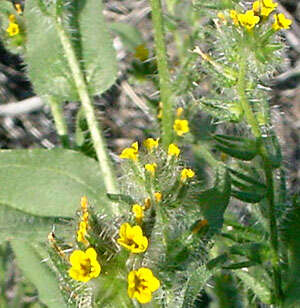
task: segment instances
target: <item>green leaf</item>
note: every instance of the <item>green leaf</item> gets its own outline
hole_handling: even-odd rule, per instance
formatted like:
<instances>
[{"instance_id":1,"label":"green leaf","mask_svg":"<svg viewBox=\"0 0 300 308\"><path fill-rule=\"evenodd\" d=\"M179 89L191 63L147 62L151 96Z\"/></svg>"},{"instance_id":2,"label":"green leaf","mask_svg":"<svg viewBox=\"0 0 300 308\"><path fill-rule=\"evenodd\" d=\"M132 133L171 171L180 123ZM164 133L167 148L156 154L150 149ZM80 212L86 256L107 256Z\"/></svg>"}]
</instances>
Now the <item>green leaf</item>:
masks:
<instances>
[{"instance_id":1,"label":"green leaf","mask_svg":"<svg viewBox=\"0 0 300 308\"><path fill-rule=\"evenodd\" d=\"M44 217L32 215L26 213L22 211L16 210L10 207L0 203L0 243L8 240L19 239L27 239L38 241L45 241L50 231L52 230L53 226L58 227L59 232L63 232L65 233L67 228L72 228L71 224L66 219L57 217L56 218L50 217Z\"/></svg>"},{"instance_id":2,"label":"green leaf","mask_svg":"<svg viewBox=\"0 0 300 308\"><path fill-rule=\"evenodd\" d=\"M121 202L125 203L131 206L132 205L135 203L136 203L130 196L121 194L107 194L107 196L110 200L114 201Z\"/></svg>"},{"instance_id":3,"label":"green leaf","mask_svg":"<svg viewBox=\"0 0 300 308\"><path fill-rule=\"evenodd\" d=\"M268 159L274 169L280 167L282 161L282 157L281 150L278 139L276 135L270 135L272 136L268 136L261 139L262 142L267 151L267 154L266 159Z\"/></svg>"},{"instance_id":4,"label":"green leaf","mask_svg":"<svg viewBox=\"0 0 300 308\"><path fill-rule=\"evenodd\" d=\"M136 27L126 23L116 22L108 24L109 28L116 34L120 37L125 47L126 47L130 50L128 51L134 52L137 46L144 44L144 41L140 32Z\"/></svg>"},{"instance_id":5,"label":"green leaf","mask_svg":"<svg viewBox=\"0 0 300 308\"><path fill-rule=\"evenodd\" d=\"M247 257L250 260L257 263L262 263L265 261L269 261L272 256L270 248L266 243L258 242L257 243L253 242L251 243L245 243L231 246L229 249L229 253L232 254L243 256Z\"/></svg>"},{"instance_id":6,"label":"green leaf","mask_svg":"<svg viewBox=\"0 0 300 308\"><path fill-rule=\"evenodd\" d=\"M30 78L33 83L36 93L42 96L51 94L62 101L71 100L78 100L78 97L75 84L57 32L55 11L56 13L56 8L55 3L51 3L45 8L39 4L39 0L26 0L25 15L28 36L27 41L27 50L25 59L28 66L28 73ZM68 35L71 40L87 84L91 95L101 94L113 84L116 78L117 72L115 54L104 20L102 13L102 2L99 0L83 0L81 1L74 1L59 8L59 12L63 21L63 26ZM47 9L47 14L43 11Z\"/></svg>"},{"instance_id":7,"label":"green leaf","mask_svg":"<svg viewBox=\"0 0 300 308\"><path fill-rule=\"evenodd\" d=\"M37 149L31 150L4 150L0 151L0 202L10 207L30 214L42 216L49 216L74 217L75 212L80 206L80 199L83 195L87 196L91 203L106 209L106 213L109 214L111 210L107 207L107 200L100 170L97 162L75 151L60 149L49 150Z\"/></svg>"},{"instance_id":8,"label":"green leaf","mask_svg":"<svg viewBox=\"0 0 300 308\"><path fill-rule=\"evenodd\" d=\"M54 19L50 16L45 15L39 6L37 0L27 0L24 14L26 22L27 34L27 48L25 58L27 65L27 69L29 77L34 86L35 92L41 96L50 94L63 101L66 100L77 100L78 98L74 81L72 77L71 72L64 54L64 52L57 33Z\"/></svg>"},{"instance_id":9,"label":"green leaf","mask_svg":"<svg viewBox=\"0 0 300 308\"><path fill-rule=\"evenodd\" d=\"M250 288L253 292L263 303L267 304L271 304L272 300L271 291L268 286L267 287L266 281L257 279L246 271L244 270L236 270L235 273L238 277L245 285L246 287Z\"/></svg>"},{"instance_id":10,"label":"green leaf","mask_svg":"<svg viewBox=\"0 0 300 308\"><path fill-rule=\"evenodd\" d=\"M199 198L200 206L204 216L207 220L209 225L209 230L214 233L219 231L223 227L224 214L230 199L231 185L230 176L226 168L220 165L217 170L217 175L216 182L214 187L206 191L200 193Z\"/></svg>"},{"instance_id":11,"label":"green leaf","mask_svg":"<svg viewBox=\"0 0 300 308\"><path fill-rule=\"evenodd\" d=\"M265 196L265 193L259 193L251 191L242 191L232 190L231 193L232 196L244 202L251 203L257 203L261 201Z\"/></svg>"},{"instance_id":12,"label":"green leaf","mask_svg":"<svg viewBox=\"0 0 300 308\"><path fill-rule=\"evenodd\" d=\"M191 274L188 279L187 286L184 296L184 300L183 303L182 308L187 308L194 307L194 304L199 295L201 291L206 285L209 280L213 274L213 271L209 271L207 270L205 265L202 265L192 270L190 269ZM195 265L191 265L192 268Z\"/></svg>"},{"instance_id":13,"label":"green leaf","mask_svg":"<svg viewBox=\"0 0 300 308\"><path fill-rule=\"evenodd\" d=\"M115 51L102 13L103 5L101 0L83 0L79 1L72 1L70 4L70 8L71 16L70 21L73 33L75 28L74 45L76 46L80 45L80 48L76 48L78 59L82 64L83 71L87 82L90 94L95 95L99 95L109 88L115 82L117 75L117 67Z\"/></svg>"},{"instance_id":14,"label":"green leaf","mask_svg":"<svg viewBox=\"0 0 300 308\"><path fill-rule=\"evenodd\" d=\"M217 148L221 151L233 157L243 160L251 160L258 154L257 143L256 145L256 140L248 138L224 135L215 135L214 138L217 142Z\"/></svg>"},{"instance_id":15,"label":"green leaf","mask_svg":"<svg viewBox=\"0 0 300 308\"><path fill-rule=\"evenodd\" d=\"M239 286L236 278L228 271L221 271L221 272L214 276L214 293L217 297L218 304L217 307L226 308L240 308L244 307L242 299L242 292L240 292Z\"/></svg>"},{"instance_id":16,"label":"green leaf","mask_svg":"<svg viewBox=\"0 0 300 308\"><path fill-rule=\"evenodd\" d=\"M44 260L47 255L46 250L40 245L32 243L22 240L13 240L11 243L14 252L16 256L17 263L20 268L25 276L35 285L38 291L39 295L39 299L50 308L58 308L68 307L61 292L58 284L58 280L55 274Z\"/></svg>"}]
</instances>

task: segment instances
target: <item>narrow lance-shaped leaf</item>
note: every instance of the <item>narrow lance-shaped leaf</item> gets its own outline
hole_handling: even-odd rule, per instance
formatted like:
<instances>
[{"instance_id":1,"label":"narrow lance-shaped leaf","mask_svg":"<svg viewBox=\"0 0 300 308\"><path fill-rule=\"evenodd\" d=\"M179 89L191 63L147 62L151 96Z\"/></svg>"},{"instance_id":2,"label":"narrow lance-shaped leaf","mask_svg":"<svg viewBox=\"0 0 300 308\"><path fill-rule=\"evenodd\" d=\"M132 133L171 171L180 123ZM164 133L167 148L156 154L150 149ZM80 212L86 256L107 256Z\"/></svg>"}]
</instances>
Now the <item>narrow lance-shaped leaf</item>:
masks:
<instances>
[{"instance_id":1,"label":"narrow lance-shaped leaf","mask_svg":"<svg viewBox=\"0 0 300 308\"><path fill-rule=\"evenodd\" d=\"M217 175L216 182L214 187L206 191L200 193L199 200L200 206L204 216L207 220L210 228L210 232L214 233L219 231L222 227L224 218L223 216L229 202L230 196L231 187L230 180L230 176L226 168L220 165L217 170Z\"/></svg>"}]
</instances>

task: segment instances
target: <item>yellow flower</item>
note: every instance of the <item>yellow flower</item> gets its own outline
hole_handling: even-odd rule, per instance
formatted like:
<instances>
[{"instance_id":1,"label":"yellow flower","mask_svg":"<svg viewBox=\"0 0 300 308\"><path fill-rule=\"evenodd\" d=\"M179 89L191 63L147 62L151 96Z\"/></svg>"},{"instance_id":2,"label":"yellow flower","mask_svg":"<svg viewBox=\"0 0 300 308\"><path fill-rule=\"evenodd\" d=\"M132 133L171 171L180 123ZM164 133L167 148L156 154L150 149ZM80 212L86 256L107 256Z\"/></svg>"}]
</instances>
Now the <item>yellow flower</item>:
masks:
<instances>
[{"instance_id":1,"label":"yellow flower","mask_svg":"<svg viewBox=\"0 0 300 308\"><path fill-rule=\"evenodd\" d=\"M242 26L246 28L247 30L251 30L258 22L259 24L260 18L260 17L254 15L254 11L253 10L249 10L245 12L247 13L242 14L238 14L238 20Z\"/></svg>"},{"instance_id":2,"label":"yellow flower","mask_svg":"<svg viewBox=\"0 0 300 308\"><path fill-rule=\"evenodd\" d=\"M226 23L226 19L224 13L220 12L218 12L217 16L222 22Z\"/></svg>"},{"instance_id":3,"label":"yellow flower","mask_svg":"<svg viewBox=\"0 0 300 308\"><path fill-rule=\"evenodd\" d=\"M143 144L147 149L150 153L151 152L153 148L157 148L158 147L159 139L160 138L155 139L151 138L147 138L143 143Z\"/></svg>"},{"instance_id":4,"label":"yellow flower","mask_svg":"<svg viewBox=\"0 0 300 308\"><path fill-rule=\"evenodd\" d=\"M184 120L176 119L173 126L174 131L176 132L178 136L182 136L184 134L189 132L189 122L186 120Z\"/></svg>"},{"instance_id":5,"label":"yellow flower","mask_svg":"<svg viewBox=\"0 0 300 308\"><path fill-rule=\"evenodd\" d=\"M149 52L145 45L146 44L140 44L142 45L138 45L135 49L135 55L134 53L135 58L139 59L139 60L143 61L147 60L149 56Z\"/></svg>"},{"instance_id":6,"label":"yellow flower","mask_svg":"<svg viewBox=\"0 0 300 308\"><path fill-rule=\"evenodd\" d=\"M148 241L147 237L144 236L142 230L140 226L135 226L131 227L129 223L123 223L120 228L119 235L121 237L117 240L119 244L129 250L133 253L140 253L145 252L148 246Z\"/></svg>"},{"instance_id":7,"label":"yellow flower","mask_svg":"<svg viewBox=\"0 0 300 308\"><path fill-rule=\"evenodd\" d=\"M281 29L289 29L289 28L292 23L292 21L286 18L284 14L282 13L278 14L275 14L274 17L275 20L272 26L272 28L276 31L280 30Z\"/></svg>"},{"instance_id":8,"label":"yellow flower","mask_svg":"<svg viewBox=\"0 0 300 308\"><path fill-rule=\"evenodd\" d=\"M168 148L168 155L170 156L174 156L178 157L180 153L180 151L179 147L175 144L170 144Z\"/></svg>"},{"instance_id":9,"label":"yellow flower","mask_svg":"<svg viewBox=\"0 0 300 308\"><path fill-rule=\"evenodd\" d=\"M82 212L86 212L87 211L88 201L87 197L85 196L84 195L81 199L81 206Z\"/></svg>"},{"instance_id":10,"label":"yellow flower","mask_svg":"<svg viewBox=\"0 0 300 308\"><path fill-rule=\"evenodd\" d=\"M154 195L156 202L160 202L162 199L162 194L159 192L155 192Z\"/></svg>"},{"instance_id":11,"label":"yellow flower","mask_svg":"<svg viewBox=\"0 0 300 308\"><path fill-rule=\"evenodd\" d=\"M153 177L155 174L155 170L156 172L157 164L155 163L151 163L153 164L147 164L146 163L145 168Z\"/></svg>"},{"instance_id":12,"label":"yellow flower","mask_svg":"<svg viewBox=\"0 0 300 308\"><path fill-rule=\"evenodd\" d=\"M230 10L230 17L233 21L234 25L237 26L239 25L238 14L236 10Z\"/></svg>"},{"instance_id":13,"label":"yellow flower","mask_svg":"<svg viewBox=\"0 0 300 308\"><path fill-rule=\"evenodd\" d=\"M132 211L135 215L136 222L140 225L144 217L144 211L142 206L138 204L134 204L132 207Z\"/></svg>"},{"instance_id":14,"label":"yellow flower","mask_svg":"<svg viewBox=\"0 0 300 308\"><path fill-rule=\"evenodd\" d=\"M187 178L193 178L195 176L195 172L191 169L186 169L186 168L182 170L181 173L181 181L184 182L185 182Z\"/></svg>"},{"instance_id":15,"label":"yellow flower","mask_svg":"<svg viewBox=\"0 0 300 308\"><path fill-rule=\"evenodd\" d=\"M16 23L16 16L14 14L10 14L9 17L9 22L12 23Z\"/></svg>"},{"instance_id":16,"label":"yellow flower","mask_svg":"<svg viewBox=\"0 0 300 308\"><path fill-rule=\"evenodd\" d=\"M180 108L177 108L176 112L176 116L179 118L183 113L184 109L182 107L178 107Z\"/></svg>"},{"instance_id":17,"label":"yellow flower","mask_svg":"<svg viewBox=\"0 0 300 308\"><path fill-rule=\"evenodd\" d=\"M79 225L79 230L77 232L77 240L78 242L82 242L84 245L88 245L89 243L86 238L87 232L87 223L85 221L81 221Z\"/></svg>"},{"instance_id":18,"label":"yellow flower","mask_svg":"<svg viewBox=\"0 0 300 308\"><path fill-rule=\"evenodd\" d=\"M90 279L95 278L99 276L101 270L101 266L97 260L97 254L94 248L88 248L85 252L80 250L76 250L71 254L70 259L71 267L69 270L69 275L72 279L83 282L88 282Z\"/></svg>"},{"instance_id":19,"label":"yellow flower","mask_svg":"<svg viewBox=\"0 0 300 308\"><path fill-rule=\"evenodd\" d=\"M119 156L120 158L125 159L129 159L135 161L138 159L138 142L134 142L131 146L130 148L125 148Z\"/></svg>"},{"instance_id":20,"label":"yellow flower","mask_svg":"<svg viewBox=\"0 0 300 308\"><path fill-rule=\"evenodd\" d=\"M143 209L146 210L150 208L151 206L151 200L148 196L148 198L145 198L144 203Z\"/></svg>"},{"instance_id":21,"label":"yellow flower","mask_svg":"<svg viewBox=\"0 0 300 308\"><path fill-rule=\"evenodd\" d=\"M128 278L128 294L130 298L134 298L142 304L144 304L150 302L152 298L152 293L159 289L160 285L160 281L153 275L152 271L148 268L143 268L143 267L136 270L134 270L129 273Z\"/></svg>"},{"instance_id":22,"label":"yellow flower","mask_svg":"<svg viewBox=\"0 0 300 308\"><path fill-rule=\"evenodd\" d=\"M255 14L258 14L262 16L267 17L273 12L278 5L278 4L273 2L273 0L258 0L254 2L252 8Z\"/></svg>"},{"instance_id":23,"label":"yellow flower","mask_svg":"<svg viewBox=\"0 0 300 308\"><path fill-rule=\"evenodd\" d=\"M15 4L15 8L17 12L19 15L22 14L22 8L20 4Z\"/></svg>"},{"instance_id":24,"label":"yellow flower","mask_svg":"<svg viewBox=\"0 0 300 308\"><path fill-rule=\"evenodd\" d=\"M158 110L157 117L158 119L162 119L162 109L163 105L162 107L162 102L159 102L158 106Z\"/></svg>"},{"instance_id":25,"label":"yellow flower","mask_svg":"<svg viewBox=\"0 0 300 308\"><path fill-rule=\"evenodd\" d=\"M9 21L10 20L8 28L7 27L6 32L8 32L9 36L17 36L15 35L19 34L20 30L19 25L16 23L15 22L16 19L14 15L12 13L9 17Z\"/></svg>"}]
</instances>

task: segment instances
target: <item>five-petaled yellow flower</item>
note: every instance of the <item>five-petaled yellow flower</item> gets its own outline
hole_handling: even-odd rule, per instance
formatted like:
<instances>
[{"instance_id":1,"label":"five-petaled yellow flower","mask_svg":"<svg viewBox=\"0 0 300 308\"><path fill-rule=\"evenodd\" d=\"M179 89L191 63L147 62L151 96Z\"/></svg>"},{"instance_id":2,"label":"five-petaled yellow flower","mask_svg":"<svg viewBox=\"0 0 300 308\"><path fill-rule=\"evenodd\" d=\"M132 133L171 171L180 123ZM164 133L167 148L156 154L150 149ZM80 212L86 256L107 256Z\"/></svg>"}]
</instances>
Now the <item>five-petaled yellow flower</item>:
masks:
<instances>
[{"instance_id":1,"label":"five-petaled yellow flower","mask_svg":"<svg viewBox=\"0 0 300 308\"><path fill-rule=\"evenodd\" d=\"M153 164L146 164L145 166L145 170L147 170L153 177L155 174L155 170L156 172L157 164L155 163L151 163Z\"/></svg>"},{"instance_id":2,"label":"five-petaled yellow flower","mask_svg":"<svg viewBox=\"0 0 300 308\"><path fill-rule=\"evenodd\" d=\"M141 224L144 217L144 211L143 206L142 206L138 204L134 204L132 207L132 212L134 213L136 221L139 224Z\"/></svg>"},{"instance_id":3,"label":"five-petaled yellow flower","mask_svg":"<svg viewBox=\"0 0 300 308\"><path fill-rule=\"evenodd\" d=\"M275 9L278 5L277 3L273 2L273 0L258 0L254 2L252 7L255 14L262 15L260 16L268 17Z\"/></svg>"},{"instance_id":4,"label":"five-petaled yellow flower","mask_svg":"<svg viewBox=\"0 0 300 308\"><path fill-rule=\"evenodd\" d=\"M180 153L180 151L179 147L175 144L170 144L168 148L168 155L170 156L174 156L178 157Z\"/></svg>"},{"instance_id":5,"label":"five-petaled yellow flower","mask_svg":"<svg viewBox=\"0 0 300 308\"><path fill-rule=\"evenodd\" d=\"M242 14L238 14L238 20L242 26L246 28L247 30L251 30L255 25L259 23L260 19L260 17L254 15L254 11L253 10L249 10L245 12L247 13Z\"/></svg>"},{"instance_id":6,"label":"five-petaled yellow flower","mask_svg":"<svg viewBox=\"0 0 300 308\"><path fill-rule=\"evenodd\" d=\"M157 148L158 147L159 139L160 138L155 139L151 138L147 138L143 143L143 144L147 149L150 153L154 148Z\"/></svg>"},{"instance_id":7,"label":"five-petaled yellow flower","mask_svg":"<svg viewBox=\"0 0 300 308\"><path fill-rule=\"evenodd\" d=\"M101 266L97 260L97 254L94 248L88 248L85 252L80 250L76 250L71 254L70 259L71 267L69 270L69 276L74 279L78 281L84 282L88 282L90 279L95 278L99 276L101 270Z\"/></svg>"},{"instance_id":8,"label":"five-petaled yellow flower","mask_svg":"<svg viewBox=\"0 0 300 308\"><path fill-rule=\"evenodd\" d=\"M178 136L182 136L184 134L189 132L189 124L188 120L184 120L176 119L173 126L174 131L176 132Z\"/></svg>"},{"instance_id":9,"label":"five-petaled yellow flower","mask_svg":"<svg viewBox=\"0 0 300 308\"><path fill-rule=\"evenodd\" d=\"M144 304L150 302L152 298L152 293L159 289L160 285L160 281L155 277L150 269L142 267L137 270L134 270L129 273L128 278L128 294L130 298L135 298L139 303Z\"/></svg>"},{"instance_id":10,"label":"five-petaled yellow flower","mask_svg":"<svg viewBox=\"0 0 300 308\"><path fill-rule=\"evenodd\" d=\"M274 17L275 20L272 26L272 28L276 31L283 29L289 29L289 28L292 23L292 21L286 18L284 14L282 13L278 14L275 14Z\"/></svg>"},{"instance_id":11,"label":"five-petaled yellow flower","mask_svg":"<svg viewBox=\"0 0 300 308\"><path fill-rule=\"evenodd\" d=\"M131 227L129 223L123 223L120 228L119 234L120 238L117 240L119 244L129 250L133 253L140 253L145 252L148 246L148 239L143 234L143 232L140 226L135 226Z\"/></svg>"},{"instance_id":12,"label":"five-petaled yellow flower","mask_svg":"<svg viewBox=\"0 0 300 308\"><path fill-rule=\"evenodd\" d=\"M155 192L154 195L156 202L160 202L162 199L162 194L159 192Z\"/></svg>"},{"instance_id":13,"label":"five-petaled yellow flower","mask_svg":"<svg viewBox=\"0 0 300 308\"><path fill-rule=\"evenodd\" d=\"M193 178L195 176L195 172L191 169L186 169L186 168L182 170L181 173L181 181L184 182L188 179L186 178Z\"/></svg>"},{"instance_id":14,"label":"five-petaled yellow flower","mask_svg":"<svg viewBox=\"0 0 300 308\"><path fill-rule=\"evenodd\" d=\"M119 157L123 159L127 159L135 161L138 159L138 142L133 142L130 148L125 148L119 156Z\"/></svg>"},{"instance_id":15,"label":"five-petaled yellow flower","mask_svg":"<svg viewBox=\"0 0 300 308\"><path fill-rule=\"evenodd\" d=\"M7 29L6 28L6 33L7 31L10 37L11 35L11 37L16 35L19 34L20 30L19 26L16 22L16 18L15 15L11 14L9 17L9 25Z\"/></svg>"}]
</instances>

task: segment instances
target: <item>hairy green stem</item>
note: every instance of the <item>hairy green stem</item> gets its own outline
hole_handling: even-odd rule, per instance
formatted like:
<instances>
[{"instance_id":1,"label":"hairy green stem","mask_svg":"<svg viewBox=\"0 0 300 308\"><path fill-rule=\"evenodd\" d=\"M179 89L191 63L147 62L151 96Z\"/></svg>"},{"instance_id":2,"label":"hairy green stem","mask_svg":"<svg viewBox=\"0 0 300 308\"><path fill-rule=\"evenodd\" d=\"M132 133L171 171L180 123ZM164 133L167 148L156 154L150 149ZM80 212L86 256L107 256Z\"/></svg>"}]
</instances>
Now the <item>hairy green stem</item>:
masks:
<instances>
[{"instance_id":1,"label":"hairy green stem","mask_svg":"<svg viewBox=\"0 0 300 308\"><path fill-rule=\"evenodd\" d=\"M60 139L61 143L64 148L69 148L69 145L70 147L68 135L67 126L63 113L63 106L61 102L57 101L57 99L52 96L48 96L47 99L50 105L51 111L54 121L56 129Z\"/></svg>"},{"instance_id":2,"label":"hairy green stem","mask_svg":"<svg viewBox=\"0 0 300 308\"><path fill-rule=\"evenodd\" d=\"M267 196L269 207L269 217L270 239L271 245L274 252L272 259L273 274L274 282L274 292L277 299L277 304L280 305L282 301L281 277L280 264L279 254L278 235L278 230L277 226L275 209L274 194L274 185L272 167L267 158L263 158L264 162L264 170L266 179L267 189Z\"/></svg>"},{"instance_id":3,"label":"hairy green stem","mask_svg":"<svg viewBox=\"0 0 300 308\"><path fill-rule=\"evenodd\" d=\"M155 48L158 71L159 76L160 90L160 97L162 104L162 142L165 149L172 142L173 136L174 109L172 96L172 92L170 75L168 67L167 59L167 55L164 35L163 18L161 0L150 0L152 11L152 20L154 31Z\"/></svg>"},{"instance_id":4,"label":"hairy green stem","mask_svg":"<svg viewBox=\"0 0 300 308\"><path fill-rule=\"evenodd\" d=\"M68 61L76 86L78 94L80 98L84 111L87 122L91 135L96 153L102 173L107 192L112 193L117 193L116 183L111 164L107 151L107 148L105 140L102 135L102 132L96 118L95 112L91 98L89 94L86 82L83 74L80 68L80 65L75 53L74 49L71 43L70 39L62 26L58 17L56 24L59 37Z\"/></svg>"},{"instance_id":5,"label":"hairy green stem","mask_svg":"<svg viewBox=\"0 0 300 308\"><path fill-rule=\"evenodd\" d=\"M274 198L274 192L273 169L268 157L268 153L266 147L262 144L260 144L260 155L263 161L263 166L266 180L267 190L268 212L269 224L270 238L270 242L273 252L273 257L271 261L272 265L274 294L275 296L275 303L279 307L281 306L283 293L281 283L281 276L279 252L278 231L276 217L276 212ZM253 135L260 140L262 136L260 128L254 113L247 98L246 91L246 68L247 70L246 56L243 49L241 52L241 59L239 65L239 77L237 87L237 91L240 97L240 102L244 112L247 123L250 125Z\"/></svg>"},{"instance_id":6,"label":"hairy green stem","mask_svg":"<svg viewBox=\"0 0 300 308\"><path fill-rule=\"evenodd\" d=\"M245 88L246 90L246 58L244 54L241 54L241 59L239 65L239 74L237 87L237 91L240 97L240 102L244 112L247 123L250 125L253 135L257 138L261 138L261 131L258 123L247 98Z\"/></svg>"}]
</instances>

